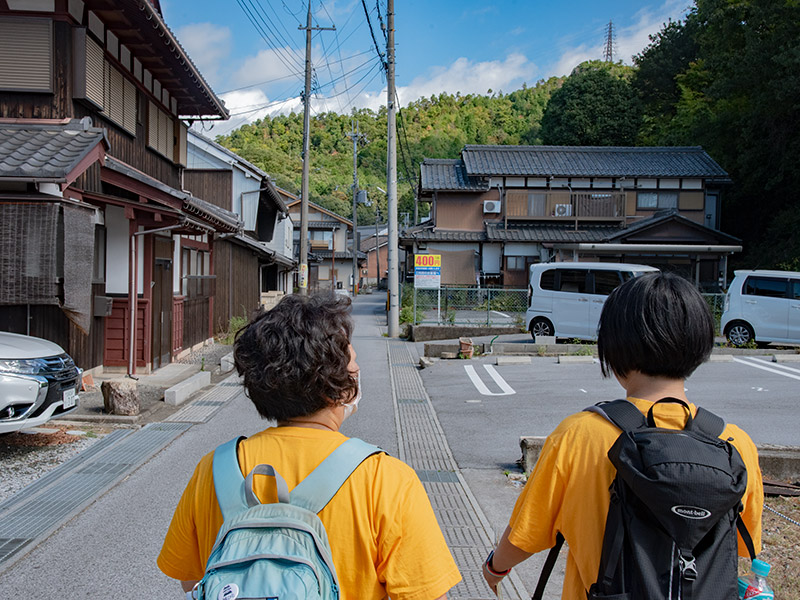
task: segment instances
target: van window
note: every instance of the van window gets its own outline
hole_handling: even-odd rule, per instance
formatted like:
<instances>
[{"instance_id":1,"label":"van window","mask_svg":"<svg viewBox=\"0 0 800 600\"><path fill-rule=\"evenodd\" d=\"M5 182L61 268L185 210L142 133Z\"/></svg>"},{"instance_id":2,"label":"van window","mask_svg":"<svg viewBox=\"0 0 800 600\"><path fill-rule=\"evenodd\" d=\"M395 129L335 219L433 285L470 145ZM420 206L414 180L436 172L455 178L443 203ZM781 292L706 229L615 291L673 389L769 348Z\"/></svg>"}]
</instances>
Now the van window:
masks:
<instances>
[{"instance_id":1,"label":"van window","mask_svg":"<svg viewBox=\"0 0 800 600\"><path fill-rule=\"evenodd\" d=\"M540 283L541 289L546 290L555 290L555 277L556 269L548 269L541 274Z\"/></svg>"},{"instance_id":2,"label":"van window","mask_svg":"<svg viewBox=\"0 0 800 600\"><path fill-rule=\"evenodd\" d=\"M771 297L786 297L787 280L762 277L748 277L743 288L743 294L748 295Z\"/></svg>"},{"instance_id":3,"label":"van window","mask_svg":"<svg viewBox=\"0 0 800 600\"><path fill-rule=\"evenodd\" d=\"M559 291L565 292L582 293L587 293L587 287L586 283L588 272L587 270L567 269L559 269L560 275L560 282Z\"/></svg>"},{"instance_id":4,"label":"van window","mask_svg":"<svg viewBox=\"0 0 800 600\"><path fill-rule=\"evenodd\" d=\"M798 281L792 281L792 298L795 299L800 299L800 280L796 280Z\"/></svg>"},{"instance_id":5,"label":"van window","mask_svg":"<svg viewBox=\"0 0 800 600\"><path fill-rule=\"evenodd\" d=\"M619 271L613 270L599 270L593 271L594 277L594 293L600 295L609 295L616 287L620 285L621 280Z\"/></svg>"}]
</instances>

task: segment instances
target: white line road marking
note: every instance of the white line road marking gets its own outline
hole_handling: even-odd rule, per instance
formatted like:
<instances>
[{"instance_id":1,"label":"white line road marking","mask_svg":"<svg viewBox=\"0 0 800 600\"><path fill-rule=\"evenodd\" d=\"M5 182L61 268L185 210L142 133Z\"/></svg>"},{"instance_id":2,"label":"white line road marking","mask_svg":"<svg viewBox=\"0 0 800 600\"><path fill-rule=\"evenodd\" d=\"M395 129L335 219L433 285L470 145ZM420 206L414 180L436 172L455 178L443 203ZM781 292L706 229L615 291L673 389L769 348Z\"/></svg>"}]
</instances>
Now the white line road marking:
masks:
<instances>
[{"instance_id":1,"label":"white line road marking","mask_svg":"<svg viewBox=\"0 0 800 600\"><path fill-rule=\"evenodd\" d=\"M589 393L584 389L579 389L580 392L585 393Z\"/></svg>"},{"instance_id":2,"label":"white line road marking","mask_svg":"<svg viewBox=\"0 0 800 600\"><path fill-rule=\"evenodd\" d=\"M478 375L475 369L472 365L465 365L464 367L468 376L480 394L487 396L499 396L515 394L516 393L495 370L493 366L489 365L483 365L488 373L497 384L503 391L499 393L491 392Z\"/></svg>"},{"instance_id":3,"label":"white line road marking","mask_svg":"<svg viewBox=\"0 0 800 600\"><path fill-rule=\"evenodd\" d=\"M504 313L498 311L492 310L491 312L506 318L511 318L510 315L508 315Z\"/></svg>"},{"instance_id":4,"label":"white line road marking","mask_svg":"<svg viewBox=\"0 0 800 600\"><path fill-rule=\"evenodd\" d=\"M780 363L775 363L770 360L766 360L761 358L751 358L755 362L762 362L767 364L771 367L778 369L783 369L793 373L800 374L800 368L788 366Z\"/></svg>"},{"instance_id":5,"label":"white line road marking","mask_svg":"<svg viewBox=\"0 0 800 600\"><path fill-rule=\"evenodd\" d=\"M754 367L760 369L777 374L794 379L800 380L800 375L795 375L766 366L766 364L757 364L760 363L765 363L765 361L755 360L750 360L737 358L733 358L734 361Z\"/></svg>"},{"instance_id":6,"label":"white line road marking","mask_svg":"<svg viewBox=\"0 0 800 600\"><path fill-rule=\"evenodd\" d=\"M495 369L494 366L485 363L484 368L501 389L505 392L505 395L511 395L516 393L514 389L510 387L507 383Z\"/></svg>"}]
</instances>

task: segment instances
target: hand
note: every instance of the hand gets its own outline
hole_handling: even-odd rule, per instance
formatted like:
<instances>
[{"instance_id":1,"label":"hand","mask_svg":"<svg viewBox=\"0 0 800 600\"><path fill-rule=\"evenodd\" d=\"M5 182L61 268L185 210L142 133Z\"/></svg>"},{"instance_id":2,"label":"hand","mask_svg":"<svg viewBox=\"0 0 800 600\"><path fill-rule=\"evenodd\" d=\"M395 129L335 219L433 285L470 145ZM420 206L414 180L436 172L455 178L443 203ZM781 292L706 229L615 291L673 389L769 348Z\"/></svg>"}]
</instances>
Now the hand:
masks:
<instances>
[{"instance_id":1,"label":"hand","mask_svg":"<svg viewBox=\"0 0 800 600\"><path fill-rule=\"evenodd\" d=\"M500 583L504 578L506 576L496 576L490 573L485 563L484 563L482 571L484 578L492 592L497 596L498 592L497 590Z\"/></svg>"}]
</instances>

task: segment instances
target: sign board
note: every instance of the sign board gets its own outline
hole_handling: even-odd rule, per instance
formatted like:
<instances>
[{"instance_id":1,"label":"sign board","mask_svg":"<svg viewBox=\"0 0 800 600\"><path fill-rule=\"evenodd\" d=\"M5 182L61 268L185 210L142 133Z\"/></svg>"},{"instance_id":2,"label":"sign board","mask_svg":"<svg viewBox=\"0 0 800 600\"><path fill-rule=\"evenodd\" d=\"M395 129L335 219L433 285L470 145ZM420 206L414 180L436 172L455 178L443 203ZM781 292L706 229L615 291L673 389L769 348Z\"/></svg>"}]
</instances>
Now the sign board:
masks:
<instances>
[{"instance_id":1,"label":"sign board","mask_svg":"<svg viewBox=\"0 0 800 600\"><path fill-rule=\"evenodd\" d=\"M414 278L415 288L420 289L439 289L441 281L441 255L416 254L414 258Z\"/></svg>"}]
</instances>

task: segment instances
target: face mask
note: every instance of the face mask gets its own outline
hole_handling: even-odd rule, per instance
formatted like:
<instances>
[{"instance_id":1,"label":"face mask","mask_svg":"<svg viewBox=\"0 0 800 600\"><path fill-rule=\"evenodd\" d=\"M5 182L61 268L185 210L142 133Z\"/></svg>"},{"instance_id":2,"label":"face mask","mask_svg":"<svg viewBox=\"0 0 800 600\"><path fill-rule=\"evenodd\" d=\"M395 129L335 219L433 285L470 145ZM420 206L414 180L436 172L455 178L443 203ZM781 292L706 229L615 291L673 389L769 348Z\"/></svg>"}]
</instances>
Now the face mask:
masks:
<instances>
[{"instance_id":1,"label":"face mask","mask_svg":"<svg viewBox=\"0 0 800 600\"><path fill-rule=\"evenodd\" d=\"M356 395L352 401L344 405L344 419L346 419L350 416L357 411L358 405L360 400L362 396L361 389L361 380L360 369L357 375L357 390Z\"/></svg>"}]
</instances>

